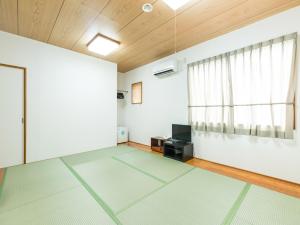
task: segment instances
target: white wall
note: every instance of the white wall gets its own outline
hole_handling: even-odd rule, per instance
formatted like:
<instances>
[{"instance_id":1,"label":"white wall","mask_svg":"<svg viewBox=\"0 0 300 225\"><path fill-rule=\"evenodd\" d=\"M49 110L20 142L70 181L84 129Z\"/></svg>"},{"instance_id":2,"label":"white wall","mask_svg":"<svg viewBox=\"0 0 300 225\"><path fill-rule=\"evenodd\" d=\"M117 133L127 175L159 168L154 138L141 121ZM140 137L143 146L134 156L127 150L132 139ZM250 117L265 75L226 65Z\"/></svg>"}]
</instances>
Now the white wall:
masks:
<instances>
[{"instance_id":1,"label":"white wall","mask_svg":"<svg viewBox=\"0 0 300 225\"><path fill-rule=\"evenodd\" d=\"M290 10L214 39L198 45L180 52L176 56L183 64L183 70L175 75L163 78L154 77L151 73L153 67L158 61L141 67L126 73L125 85L129 91L131 83L143 81L143 95L144 97L142 105L134 105L130 104L130 92L128 95L126 106L122 108L119 113L123 113L123 123L129 128L130 136L130 140L145 144L150 144L150 137L160 135L171 135L171 123L188 123L187 108L187 78L186 64L259 42L294 32L300 32L300 6ZM286 140L233 135L225 135L214 133L198 133L193 135L193 139L196 157L227 165L295 182L300 183L300 133L298 129L295 134L295 140ZM299 108L299 88L297 94L297 119L300 115ZM300 65L300 57L298 57L297 64ZM299 119L296 126L299 128Z\"/></svg>"},{"instance_id":2,"label":"white wall","mask_svg":"<svg viewBox=\"0 0 300 225\"><path fill-rule=\"evenodd\" d=\"M27 112L28 118L27 134L28 132L27 145L27 158L29 162L40 160L116 145L117 107L116 93L117 87L117 68L116 64L108 62L64 49L7 33L0 32L0 63L11 64L26 67L28 71L27 83L28 87L27 94L28 107Z\"/></svg>"}]
</instances>

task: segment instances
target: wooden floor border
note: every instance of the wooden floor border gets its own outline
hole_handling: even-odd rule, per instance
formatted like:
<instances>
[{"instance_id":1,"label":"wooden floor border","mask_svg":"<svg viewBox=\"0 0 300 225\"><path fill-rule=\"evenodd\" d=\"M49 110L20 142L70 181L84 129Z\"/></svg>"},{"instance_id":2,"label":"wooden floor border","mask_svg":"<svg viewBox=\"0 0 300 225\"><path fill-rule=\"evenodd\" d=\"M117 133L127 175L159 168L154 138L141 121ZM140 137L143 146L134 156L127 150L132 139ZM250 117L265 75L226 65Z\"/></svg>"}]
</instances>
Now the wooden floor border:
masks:
<instances>
[{"instance_id":1,"label":"wooden floor border","mask_svg":"<svg viewBox=\"0 0 300 225\"><path fill-rule=\"evenodd\" d=\"M193 166L207 170L230 177L244 181L253 184L260 186L295 197L300 198L300 185L298 184L267 176L240 169L220 164L196 158L193 158L187 162L185 162ZM157 154L162 154L152 151L150 146L134 142L127 142L126 145L145 151L150 152Z\"/></svg>"},{"instance_id":2,"label":"wooden floor border","mask_svg":"<svg viewBox=\"0 0 300 225\"><path fill-rule=\"evenodd\" d=\"M2 183L3 182L4 174L4 169L0 169L0 187Z\"/></svg>"}]
</instances>

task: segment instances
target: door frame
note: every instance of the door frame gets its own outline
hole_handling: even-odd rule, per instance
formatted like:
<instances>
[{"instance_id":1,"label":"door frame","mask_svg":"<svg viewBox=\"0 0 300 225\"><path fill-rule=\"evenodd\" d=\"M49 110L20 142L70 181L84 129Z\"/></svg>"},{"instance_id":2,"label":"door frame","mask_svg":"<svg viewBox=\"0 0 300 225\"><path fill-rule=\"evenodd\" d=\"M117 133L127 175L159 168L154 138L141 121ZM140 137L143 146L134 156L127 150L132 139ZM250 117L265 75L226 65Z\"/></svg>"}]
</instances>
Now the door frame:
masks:
<instances>
[{"instance_id":1,"label":"door frame","mask_svg":"<svg viewBox=\"0 0 300 225\"><path fill-rule=\"evenodd\" d=\"M27 126L27 114L26 109L27 111L27 100L26 102L27 97L26 92L27 94L27 68L13 65L0 63L0 66L9 68L18 69L23 71L23 141L23 163L26 164L27 160L26 154L27 148L27 132L26 134Z\"/></svg>"}]
</instances>

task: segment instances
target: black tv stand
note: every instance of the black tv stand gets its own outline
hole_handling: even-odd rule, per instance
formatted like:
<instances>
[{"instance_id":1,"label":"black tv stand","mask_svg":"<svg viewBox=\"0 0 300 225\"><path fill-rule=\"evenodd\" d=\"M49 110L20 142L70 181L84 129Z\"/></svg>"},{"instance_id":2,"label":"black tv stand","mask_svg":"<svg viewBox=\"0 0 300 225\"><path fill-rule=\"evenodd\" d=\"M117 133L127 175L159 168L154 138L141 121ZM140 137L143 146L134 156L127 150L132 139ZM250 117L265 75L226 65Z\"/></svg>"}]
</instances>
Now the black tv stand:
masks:
<instances>
[{"instance_id":1,"label":"black tv stand","mask_svg":"<svg viewBox=\"0 0 300 225\"><path fill-rule=\"evenodd\" d=\"M187 142L183 140L171 139L171 138L166 141L168 141L174 143L175 143L178 144L176 143L182 144L186 144Z\"/></svg>"},{"instance_id":2,"label":"black tv stand","mask_svg":"<svg viewBox=\"0 0 300 225\"><path fill-rule=\"evenodd\" d=\"M179 140L171 140L173 139L166 141L164 144L163 153L164 151L164 156L170 158L180 161L184 162L189 160L193 158L193 143Z\"/></svg>"}]
</instances>

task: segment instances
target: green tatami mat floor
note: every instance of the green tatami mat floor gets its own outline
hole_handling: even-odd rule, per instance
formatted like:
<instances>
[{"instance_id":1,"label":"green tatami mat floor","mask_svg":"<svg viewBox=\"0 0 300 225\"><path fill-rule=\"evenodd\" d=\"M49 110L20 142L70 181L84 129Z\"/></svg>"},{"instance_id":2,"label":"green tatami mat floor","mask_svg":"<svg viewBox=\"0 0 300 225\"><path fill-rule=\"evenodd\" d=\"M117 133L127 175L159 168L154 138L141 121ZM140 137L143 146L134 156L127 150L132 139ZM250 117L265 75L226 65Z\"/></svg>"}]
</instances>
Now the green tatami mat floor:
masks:
<instances>
[{"instance_id":1,"label":"green tatami mat floor","mask_svg":"<svg viewBox=\"0 0 300 225\"><path fill-rule=\"evenodd\" d=\"M106 148L99 150L91 151L83 153L76 154L64 157L63 158L66 163L71 166L95 160L102 158L116 156L129 152L136 151L134 148L128 147L124 145L119 145L118 147L114 147Z\"/></svg>"},{"instance_id":2,"label":"green tatami mat floor","mask_svg":"<svg viewBox=\"0 0 300 225\"><path fill-rule=\"evenodd\" d=\"M239 225L241 224L248 225L296 225L300 224L300 199L295 198L272 191L256 186L252 186L237 212L232 224L235 225Z\"/></svg>"},{"instance_id":3,"label":"green tatami mat floor","mask_svg":"<svg viewBox=\"0 0 300 225\"><path fill-rule=\"evenodd\" d=\"M117 212L123 209L144 196L152 192L157 189L163 185L161 182L138 171L130 167L125 164L111 158L104 158L79 165L74 166L74 169L76 172L84 181L106 204L110 206L113 212Z\"/></svg>"},{"instance_id":4,"label":"green tatami mat floor","mask_svg":"<svg viewBox=\"0 0 300 225\"><path fill-rule=\"evenodd\" d=\"M4 180L4 184L0 201L0 214L4 211L10 210L20 206L34 201L63 191L72 188L80 186L80 183L74 177L70 172L62 163L60 159L53 159L19 166L11 167L7 169Z\"/></svg>"},{"instance_id":5,"label":"green tatami mat floor","mask_svg":"<svg viewBox=\"0 0 300 225\"><path fill-rule=\"evenodd\" d=\"M159 191L148 197L121 213L120 213L119 217L122 223L131 225L142 224L149 225L153 224L158 225L178 225L191 224L195 225L200 224L222 224L228 213L235 202L243 191L246 183L228 178L223 176L213 174L207 171L196 169L192 169L194 170L181 177L163 188Z\"/></svg>"},{"instance_id":6,"label":"green tatami mat floor","mask_svg":"<svg viewBox=\"0 0 300 225\"><path fill-rule=\"evenodd\" d=\"M240 181L190 166L186 164L168 159L126 146L118 146L74 155L30 164L7 168L0 197L0 225L108 225L112 224L129 225L268 225L300 225L300 199L295 198Z\"/></svg>"},{"instance_id":7,"label":"green tatami mat floor","mask_svg":"<svg viewBox=\"0 0 300 225\"><path fill-rule=\"evenodd\" d=\"M75 187L77 188L70 189L32 202L18 207L12 210L7 211L0 214L0 224L3 225L70 225L111 225L115 224L114 222L88 193L83 187Z\"/></svg>"},{"instance_id":8,"label":"green tatami mat floor","mask_svg":"<svg viewBox=\"0 0 300 225\"><path fill-rule=\"evenodd\" d=\"M177 161L167 158L151 153L139 151L133 151L113 157L132 166L133 167L143 171L144 172L152 175L156 177L165 182L169 182L180 175L185 173L193 168L193 167L187 164L180 163Z\"/></svg>"}]
</instances>

